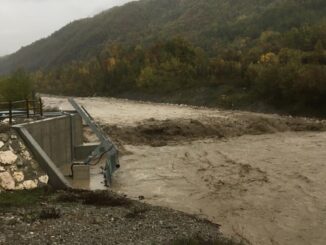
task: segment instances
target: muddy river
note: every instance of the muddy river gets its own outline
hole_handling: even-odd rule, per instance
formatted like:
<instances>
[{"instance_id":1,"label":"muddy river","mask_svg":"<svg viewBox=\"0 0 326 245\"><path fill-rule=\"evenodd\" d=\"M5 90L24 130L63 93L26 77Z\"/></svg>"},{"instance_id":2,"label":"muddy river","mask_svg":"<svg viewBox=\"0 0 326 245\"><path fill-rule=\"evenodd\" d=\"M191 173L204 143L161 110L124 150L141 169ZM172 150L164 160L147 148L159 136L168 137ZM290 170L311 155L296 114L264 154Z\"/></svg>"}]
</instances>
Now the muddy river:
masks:
<instances>
[{"instance_id":1,"label":"muddy river","mask_svg":"<svg viewBox=\"0 0 326 245\"><path fill-rule=\"evenodd\" d=\"M237 111L229 111L164 104L147 103L107 98L79 98L78 100L103 127L119 147L121 154L120 162L121 168L115 173L113 187L115 191L136 199L140 196L144 196L144 202L168 207L203 217L221 225L221 229L224 234L240 238L250 244L293 244L300 245L313 244L319 245L326 244L326 126L326 122L303 118L296 118ZM44 97L46 107L57 107L63 109L71 109L65 98ZM86 130L85 137L92 142L93 136Z\"/></svg>"}]
</instances>

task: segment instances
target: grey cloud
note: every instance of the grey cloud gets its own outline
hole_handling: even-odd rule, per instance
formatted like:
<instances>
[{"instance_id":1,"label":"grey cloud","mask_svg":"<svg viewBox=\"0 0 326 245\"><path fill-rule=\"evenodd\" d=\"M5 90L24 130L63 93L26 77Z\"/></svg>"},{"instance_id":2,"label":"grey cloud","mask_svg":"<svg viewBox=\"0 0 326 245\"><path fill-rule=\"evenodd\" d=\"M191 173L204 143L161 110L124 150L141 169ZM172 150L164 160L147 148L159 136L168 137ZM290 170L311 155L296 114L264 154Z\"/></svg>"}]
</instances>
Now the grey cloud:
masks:
<instances>
[{"instance_id":1,"label":"grey cloud","mask_svg":"<svg viewBox=\"0 0 326 245\"><path fill-rule=\"evenodd\" d=\"M74 20L91 16L101 11L117 5L121 5L132 0L50 0L0 0L0 56L14 52L22 46L26 46L32 42L49 35L66 24Z\"/></svg>"}]
</instances>

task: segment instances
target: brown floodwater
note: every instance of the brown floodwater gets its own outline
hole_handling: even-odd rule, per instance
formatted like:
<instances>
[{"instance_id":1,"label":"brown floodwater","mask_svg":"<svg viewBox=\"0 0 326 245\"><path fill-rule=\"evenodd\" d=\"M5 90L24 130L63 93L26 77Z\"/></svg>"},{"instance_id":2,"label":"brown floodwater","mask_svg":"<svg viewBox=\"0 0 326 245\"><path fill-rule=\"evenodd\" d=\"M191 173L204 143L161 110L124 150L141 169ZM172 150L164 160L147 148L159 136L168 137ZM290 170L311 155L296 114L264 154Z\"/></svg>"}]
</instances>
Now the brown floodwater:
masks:
<instances>
[{"instance_id":1,"label":"brown floodwater","mask_svg":"<svg viewBox=\"0 0 326 245\"><path fill-rule=\"evenodd\" d=\"M221 230L227 235L241 238L251 244L292 244L301 245L312 244L321 245L326 244L326 189L326 134L323 126L325 122L318 122L308 119L296 119L270 115L246 112L237 112L161 104L145 103L123 100L100 98L84 98L79 100L98 121L114 130L114 126L119 126L119 133L113 136L123 151L120 160L121 167L114 175L112 189L135 199L142 195L147 203L168 207L206 218L221 225ZM93 189L104 189L104 180L101 171L102 163L91 168L91 182L72 182L73 186ZM218 131L223 132L223 137L215 135L211 128L190 126L184 122L185 118L220 127ZM46 106L58 106L65 110L70 108L65 98L48 97L44 98ZM149 128L145 127L154 120L159 124ZM203 137L197 132L190 132L199 129L203 131ZM86 137L93 141L92 136L87 132ZM183 130L176 129L179 121ZM128 137L133 132L138 138ZM159 140L159 144L155 144L155 140ZM211 132L213 137L208 137ZM166 124L165 120L171 120ZM173 126L173 130L168 129Z\"/></svg>"}]
</instances>

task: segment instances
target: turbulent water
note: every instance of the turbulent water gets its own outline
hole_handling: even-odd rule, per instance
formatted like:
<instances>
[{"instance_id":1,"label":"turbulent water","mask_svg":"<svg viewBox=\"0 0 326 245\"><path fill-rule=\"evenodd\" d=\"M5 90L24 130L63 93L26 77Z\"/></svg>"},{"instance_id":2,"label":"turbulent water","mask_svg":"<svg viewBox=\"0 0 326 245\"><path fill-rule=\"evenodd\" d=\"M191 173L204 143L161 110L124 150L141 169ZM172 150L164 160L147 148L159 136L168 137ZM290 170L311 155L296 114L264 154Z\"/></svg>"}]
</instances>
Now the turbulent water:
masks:
<instances>
[{"instance_id":1,"label":"turbulent water","mask_svg":"<svg viewBox=\"0 0 326 245\"><path fill-rule=\"evenodd\" d=\"M227 235L239 237L252 244L326 244L326 211L325 207L326 201L325 181L326 177L326 143L325 122L304 118L296 118L236 111L228 111L172 105L145 103L123 100L100 98L81 98L77 99L103 126L120 148L122 154L120 159L121 169L117 171L114 177L113 189L132 198L144 196L146 202L172 208L201 216L221 225L221 230ZM70 108L65 98L45 97L45 104L50 107ZM85 137L92 142L93 137L86 128Z\"/></svg>"}]
</instances>

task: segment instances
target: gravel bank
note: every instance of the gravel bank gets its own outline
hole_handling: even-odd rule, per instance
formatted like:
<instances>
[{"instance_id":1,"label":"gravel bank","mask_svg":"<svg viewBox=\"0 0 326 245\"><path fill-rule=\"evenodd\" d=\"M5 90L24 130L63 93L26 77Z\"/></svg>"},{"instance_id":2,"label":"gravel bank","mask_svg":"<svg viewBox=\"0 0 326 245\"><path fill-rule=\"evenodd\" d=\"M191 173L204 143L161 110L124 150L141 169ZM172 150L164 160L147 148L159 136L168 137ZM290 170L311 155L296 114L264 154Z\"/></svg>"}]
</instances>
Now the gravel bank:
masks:
<instances>
[{"instance_id":1,"label":"gravel bank","mask_svg":"<svg viewBox=\"0 0 326 245\"><path fill-rule=\"evenodd\" d=\"M220 241L220 243L207 243L211 244L236 244L227 242L222 238L217 225L201 219L174 210L152 206L136 201L132 201L108 192L64 192L52 194L42 194L36 197L37 203L20 204L16 200L14 206L9 207L8 198L9 194L5 197L0 195L0 244L172 244L179 239L188 239L194 237L200 237L206 241ZM31 192L15 193L11 195L20 195L26 197ZM6 197L7 202L3 201Z\"/></svg>"}]
</instances>

